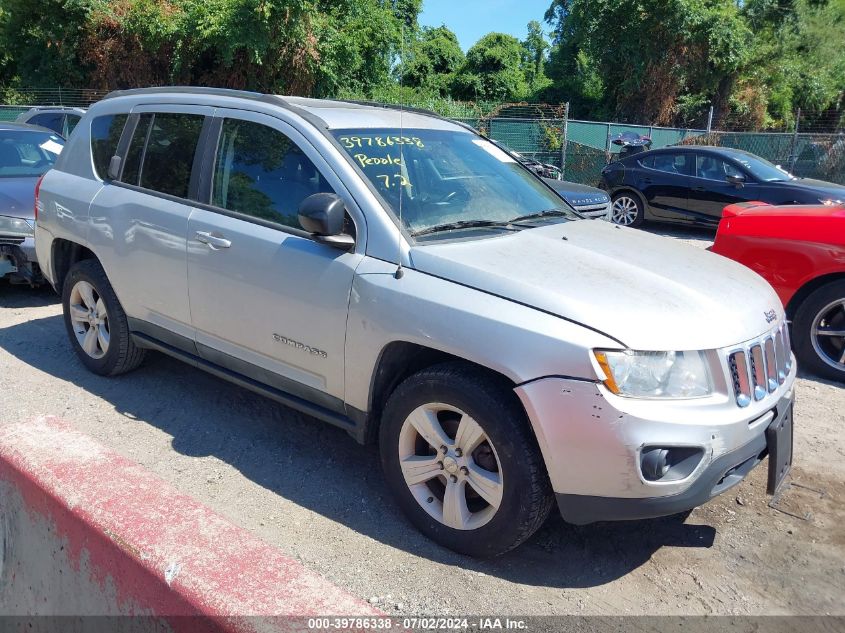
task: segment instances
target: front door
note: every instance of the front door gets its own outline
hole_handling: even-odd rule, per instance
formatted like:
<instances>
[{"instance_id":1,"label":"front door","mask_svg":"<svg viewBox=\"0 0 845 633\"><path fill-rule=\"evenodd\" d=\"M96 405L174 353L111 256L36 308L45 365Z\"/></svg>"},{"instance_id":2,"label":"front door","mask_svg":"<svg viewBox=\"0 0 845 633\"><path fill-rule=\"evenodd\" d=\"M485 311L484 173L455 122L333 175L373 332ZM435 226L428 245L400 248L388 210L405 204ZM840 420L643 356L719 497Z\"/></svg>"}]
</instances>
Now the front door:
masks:
<instances>
[{"instance_id":1,"label":"front door","mask_svg":"<svg viewBox=\"0 0 845 633\"><path fill-rule=\"evenodd\" d=\"M724 207L735 203L758 199L759 187L753 179L731 162L711 154L697 153L695 157L695 170L691 185L689 200L689 209L692 219L697 222L716 225L720 221ZM740 176L746 179L742 184L731 183L726 179L730 176Z\"/></svg>"},{"instance_id":2,"label":"front door","mask_svg":"<svg viewBox=\"0 0 845 633\"><path fill-rule=\"evenodd\" d=\"M208 360L276 388L333 409L342 410L346 322L354 272L363 255L343 251L315 242L299 225L296 211L306 197L319 192L337 192L351 209L352 203L340 182L314 148L292 126L275 118L255 113L217 110L210 151L206 156L204 178L205 204L195 205L188 222L188 280L191 312L199 353ZM349 216L349 231L354 233L356 223ZM357 221L359 232L364 222Z\"/></svg>"}]
</instances>

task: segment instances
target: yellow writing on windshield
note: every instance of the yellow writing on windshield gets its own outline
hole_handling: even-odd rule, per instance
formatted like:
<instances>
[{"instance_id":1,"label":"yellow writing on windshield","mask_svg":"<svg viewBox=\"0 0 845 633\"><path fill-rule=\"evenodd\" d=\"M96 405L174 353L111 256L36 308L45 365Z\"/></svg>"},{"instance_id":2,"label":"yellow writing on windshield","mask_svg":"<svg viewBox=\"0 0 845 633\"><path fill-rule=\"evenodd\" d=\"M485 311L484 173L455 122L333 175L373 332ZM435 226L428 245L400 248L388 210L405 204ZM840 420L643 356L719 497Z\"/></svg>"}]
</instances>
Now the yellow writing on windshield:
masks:
<instances>
[{"instance_id":1,"label":"yellow writing on windshield","mask_svg":"<svg viewBox=\"0 0 845 633\"><path fill-rule=\"evenodd\" d=\"M392 156L389 152L386 156L380 157L371 157L363 153L359 153L354 155L355 160L359 163L362 168L372 166L395 165L401 165L402 163L400 156Z\"/></svg>"},{"instance_id":2,"label":"yellow writing on windshield","mask_svg":"<svg viewBox=\"0 0 845 633\"><path fill-rule=\"evenodd\" d=\"M338 137L340 141L346 149L351 149L369 147L389 147L399 145L412 145L421 148L425 147L424 143L417 137L395 136L378 135L376 136L359 136L342 136Z\"/></svg>"},{"instance_id":3,"label":"yellow writing on windshield","mask_svg":"<svg viewBox=\"0 0 845 633\"><path fill-rule=\"evenodd\" d=\"M400 174L395 174L391 176L386 174L381 174L374 177L379 179L383 179L384 187L389 189L396 186L405 187L410 187L412 186L406 177Z\"/></svg>"}]
</instances>

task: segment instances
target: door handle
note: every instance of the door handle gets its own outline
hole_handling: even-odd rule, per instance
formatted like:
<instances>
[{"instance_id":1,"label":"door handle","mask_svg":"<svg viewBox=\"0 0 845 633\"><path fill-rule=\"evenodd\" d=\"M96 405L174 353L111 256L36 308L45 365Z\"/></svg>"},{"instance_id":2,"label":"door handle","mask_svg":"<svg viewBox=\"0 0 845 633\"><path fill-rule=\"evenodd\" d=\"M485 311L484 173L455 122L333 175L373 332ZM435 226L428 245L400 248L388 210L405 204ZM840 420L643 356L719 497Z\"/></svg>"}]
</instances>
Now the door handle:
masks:
<instances>
[{"instance_id":1,"label":"door handle","mask_svg":"<svg viewBox=\"0 0 845 633\"><path fill-rule=\"evenodd\" d=\"M231 247L231 241L219 235L207 232L197 231L195 235L197 241L204 243L211 247L213 249L222 249Z\"/></svg>"},{"instance_id":2,"label":"door handle","mask_svg":"<svg viewBox=\"0 0 845 633\"><path fill-rule=\"evenodd\" d=\"M706 188L698 186L699 187L693 187L693 191L700 192L706 192L707 190Z\"/></svg>"}]
</instances>

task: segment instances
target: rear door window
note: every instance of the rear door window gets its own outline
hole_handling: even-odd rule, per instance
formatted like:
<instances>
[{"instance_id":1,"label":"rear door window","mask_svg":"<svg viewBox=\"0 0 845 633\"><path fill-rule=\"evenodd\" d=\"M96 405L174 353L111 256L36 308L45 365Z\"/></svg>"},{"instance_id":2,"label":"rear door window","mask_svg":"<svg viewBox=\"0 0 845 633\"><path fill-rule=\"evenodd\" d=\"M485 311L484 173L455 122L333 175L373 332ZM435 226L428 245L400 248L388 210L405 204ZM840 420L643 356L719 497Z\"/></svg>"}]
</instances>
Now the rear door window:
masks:
<instances>
[{"instance_id":1,"label":"rear door window","mask_svg":"<svg viewBox=\"0 0 845 633\"><path fill-rule=\"evenodd\" d=\"M138 186L142 160L148 134L153 115L151 114L142 114L135 128L124 162L121 181Z\"/></svg>"},{"instance_id":2,"label":"rear door window","mask_svg":"<svg viewBox=\"0 0 845 633\"><path fill-rule=\"evenodd\" d=\"M60 134L64 133L64 115L61 113L41 113L29 119L28 123L44 127L52 130Z\"/></svg>"},{"instance_id":3,"label":"rear door window","mask_svg":"<svg viewBox=\"0 0 845 633\"><path fill-rule=\"evenodd\" d=\"M187 197L194 159L201 132L204 119L203 115L171 113L157 113L153 115L152 124L145 149L140 176L140 186L155 191L183 198Z\"/></svg>"},{"instance_id":4,"label":"rear door window","mask_svg":"<svg viewBox=\"0 0 845 633\"><path fill-rule=\"evenodd\" d=\"M182 198L188 197L189 187L194 159L205 117L201 115L176 113L146 113L141 115L132 137L125 159L121 181L148 189Z\"/></svg>"},{"instance_id":5,"label":"rear door window","mask_svg":"<svg viewBox=\"0 0 845 633\"><path fill-rule=\"evenodd\" d=\"M117 146L127 119L129 115L123 114L96 117L91 123L91 140L92 154L95 173L102 179L106 179L110 161L117 151Z\"/></svg>"},{"instance_id":6,"label":"rear door window","mask_svg":"<svg viewBox=\"0 0 845 633\"><path fill-rule=\"evenodd\" d=\"M644 166L661 172L680 175L688 175L687 159L688 155L684 153L664 153L652 155L642 162Z\"/></svg>"}]
</instances>

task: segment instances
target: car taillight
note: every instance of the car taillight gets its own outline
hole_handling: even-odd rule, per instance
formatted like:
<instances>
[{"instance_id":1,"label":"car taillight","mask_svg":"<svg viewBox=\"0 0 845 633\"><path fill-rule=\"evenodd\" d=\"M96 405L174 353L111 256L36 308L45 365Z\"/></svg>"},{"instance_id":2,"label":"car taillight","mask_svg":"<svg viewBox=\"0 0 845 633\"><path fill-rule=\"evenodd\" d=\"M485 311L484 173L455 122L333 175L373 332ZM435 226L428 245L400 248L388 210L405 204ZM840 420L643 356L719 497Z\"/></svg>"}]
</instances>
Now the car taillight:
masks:
<instances>
[{"instance_id":1,"label":"car taillight","mask_svg":"<svg viewBox=\"0 0 845 633\"><path fill-rule=\"evenodd\" d=\"M37 223L38 217L39 195L40 191L40 187L44 178L45 174L38 179L35 187L34 210L34 218Z\"/></svg>"}]
</instances>

